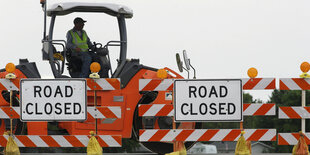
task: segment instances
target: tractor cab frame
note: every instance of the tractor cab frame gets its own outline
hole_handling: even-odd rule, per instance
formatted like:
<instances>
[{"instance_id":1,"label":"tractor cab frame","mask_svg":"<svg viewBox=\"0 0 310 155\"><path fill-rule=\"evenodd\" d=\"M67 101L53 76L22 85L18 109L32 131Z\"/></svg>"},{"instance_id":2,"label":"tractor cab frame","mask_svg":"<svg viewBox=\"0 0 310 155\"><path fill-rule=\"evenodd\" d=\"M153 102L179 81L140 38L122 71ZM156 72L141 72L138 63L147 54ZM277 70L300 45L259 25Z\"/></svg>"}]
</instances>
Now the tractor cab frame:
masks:
<instances>
[{"instance_id":1,"label":"tractor cab frame","mask_svg":"<svg viewBox=\"0 0 310 155\"><path fill-rule=\"evenodd\" d=\"M116 69L111 74L111 79L121 85L119 89L105 91L103 90L87 91L87 106L107 107L112 106L119 106L121 110L121 117L108 124L103 121L98 121L93 118L89 118L84 122L59 122L58 127L65 130L71 135L83 135L88 134L90 130L97 129L99 134L120 135L124 138L132 138L139 141L140 131L144 129L171 129L176 128L181 129L187 129L200 128L202 123L189 122L185 122L173 124L172 116L151 116L143 117L139 115L139 105L151 105L155 104L172 105L172 100L166 97L167 94L171 94L171 90L165 89L161 90L155 89L163 79L164 87L170 88L169 83L174 79L180 79L184 78L169 68L164 68L166 76L161 79L158 75L158 69L140 64L139 59L127 59L127 36L125 19L133 16L132 10L124 6L120 5L104 3L61 3L54 5L45 11L45 14L51 18L49 32L47 36L44 32L43 39L43 60L48 60L55 78L64 78L63 72L66 59L70 66L70 61L67 56L69 52L66 48L66 40L53 40L53 33L56 17L70 14L75 12L104 13L117 18L120 37L120 41L109 41L102 49L106 49L110 46L120 46L119 58ZM164 154L173 151L173 143L169 142L157 142L140 142L146 147L154 152ZM140 81L142 78L151 84L143 83L147 84L147 88L155 88L153 89L141 89ZM62 45L64 50L59 52L54 50L54 45ZM185 147L189 149L195 142L185 142ZM63 59L54 56L57 54L63 56ZM107 80L103 78L97 81ZM97 128L96 126L94 122L97 122ZM70 76L72 76L69 69ZM95 81L94 79L89 79Z\"/></svg>"},{"instance_id":2,"label":"tractor cab frame","mask_svg":"<svg viewBox=\"0 0 310 155\"><path fill-rule=\"evenodd\" d=\"M71 63L72 62L68 61L68 57L70 53L66 48L66 44L67 44L65 40L53 40L54 27L56 20L56 16L64 16L76 12L102 13L112 16L117 18L119 28L120 40L118 41L110 41L104 46L104 50L108 52L108 46L120 46L120 52L117 67L113 74L111 68L110 71L112 77L119 77L123 67L125 66L127 53L127 34L126 27L125 18L132 18L134 12L129 8L123 5L104 3L84 3L68 2L66 3L59 3L55 4L48 9L46 9L46 3L44 6L44 31L42 43L43 43L43 47L42 52L43 56L43 60L48 60L50 64L53 74L55 78L67 77L63 75L65 62L67 58L69 68ZM48 35L46 35L46 16L50 17L50 23ZM63 51L57 52L55 49L54 45L58 45L62 46ZM107 60L110 66L109 54L108 54ZM69 71L71 77L75 77L71 75L77 75ZM56 52L58 55L55 56Z\"/></svg>"}]
</instances>

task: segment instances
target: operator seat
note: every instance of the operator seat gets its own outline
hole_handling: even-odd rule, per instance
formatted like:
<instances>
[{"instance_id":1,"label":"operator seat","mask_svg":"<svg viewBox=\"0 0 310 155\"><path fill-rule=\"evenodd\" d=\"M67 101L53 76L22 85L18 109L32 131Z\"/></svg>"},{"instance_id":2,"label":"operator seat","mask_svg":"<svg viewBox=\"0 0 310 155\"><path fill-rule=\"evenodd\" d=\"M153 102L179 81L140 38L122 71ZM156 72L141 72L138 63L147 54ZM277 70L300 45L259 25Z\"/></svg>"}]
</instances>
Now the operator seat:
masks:
<instances>
[{"instance_id":1,"label":"operator seat","mask_svg":"<svg viewBox=\"0 0 310 155\"><path fill-rule=\"evenodd\" d=\"M67 49L66 55L67 63L66 62L67 68L69 73L72 78L79 78L79 77L81 70L81 66L82 62L80 58L75 55L75 54L71 49Z\"/></svg>"},{"instance_id":2,"label":"operator seat","mask_svg":"<svg viewBox=\"0 0 310 155\"><path fill-rule=\"evenodd\" d=\"M98 48L90 52L96 53L95 54L97 55L93 58L92 62L102 62L100 72L97 74L99 74L101 78L109 78L109 77L108 73L111 68L110 62L107 56L108 54L108 50L103 48ZM74 53L71 49L67 49L66 58L68 63L66 63L69 73L72 78L79 78L79 77L81 70L82 64L82 60L77 56L75 52Z\"/></svg>"},{"instance_id":3,"label":"operator seat","mask_svg":"<svg viewBox=\"0 0 310 155\"><path fill-rule=\"evenodd\" d=\"M109 74L108 73L110 69L111 71L111 66L108 54L109 54L108 48L106 47L102 47L104 48L95 48L94 50L97 56L96 55L96 60L93 60L94 63L94 61L100 63L101 61L101 69L98 74L99 74L101 78L109 78Z\"/></svg>"}]
</instances>

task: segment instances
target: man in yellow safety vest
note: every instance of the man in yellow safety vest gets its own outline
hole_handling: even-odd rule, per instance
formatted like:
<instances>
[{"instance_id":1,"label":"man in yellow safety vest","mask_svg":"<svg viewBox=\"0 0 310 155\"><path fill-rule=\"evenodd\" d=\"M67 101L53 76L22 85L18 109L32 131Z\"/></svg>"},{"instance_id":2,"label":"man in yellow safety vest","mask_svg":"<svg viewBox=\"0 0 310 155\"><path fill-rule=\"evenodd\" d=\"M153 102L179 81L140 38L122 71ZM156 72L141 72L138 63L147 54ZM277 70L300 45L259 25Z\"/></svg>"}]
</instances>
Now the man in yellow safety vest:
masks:
<instances>
[{"instance_id":1,"label":"man in yellow safety vest","mask_svg":"<svg viewBox=\"0 0 310 155\"><path fill-rule=\"evenodd\" d=\"M72 52L73 53L82 60L82 65L81 69L80 78L88 78L90 73L90 69L89 68L92 61L92 55L88 52L89 48L93 46L86 32L83 30L84 24L86 21L79 17L78 17L74 19L74 28L68 31L66 36L67 38L67 49L70 49Z\"/></svg>"}]
</instances>

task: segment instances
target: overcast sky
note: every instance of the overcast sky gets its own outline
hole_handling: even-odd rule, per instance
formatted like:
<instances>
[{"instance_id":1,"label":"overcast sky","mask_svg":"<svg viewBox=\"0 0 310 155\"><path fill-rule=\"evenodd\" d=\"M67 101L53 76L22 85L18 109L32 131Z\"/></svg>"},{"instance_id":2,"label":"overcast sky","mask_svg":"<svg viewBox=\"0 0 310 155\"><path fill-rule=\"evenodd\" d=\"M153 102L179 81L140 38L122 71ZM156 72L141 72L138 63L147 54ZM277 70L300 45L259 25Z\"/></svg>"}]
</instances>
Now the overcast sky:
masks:
<instances>
[{"instance_id":1,"label":"overcast sky","mask_svg":"<svg viewBox=\"0 0 310 155\"><path fill-rule=\"evenodd\" d=\"M141 64L157 68L168 67L177 71L175 56L177 52L181 53L185 48L192 64L197 69L197 78L204 79L246 78L248 68L255 66L258 70L258 77L266 77L285 78L298 77L301 73L299 66L304 61L309 61L310 49L309 45L310 39L310 1L306 0L189 0L97 0L88 2L108 2L126 5L132 9L135 17L127 20L128 42L128 58L139 58ZM36 62L42 77L47 78L52 76L48 61L41 60L41 42L43 30L43 13L38 0L2 0L0 5L1 33L0 39L3 56L0 57L0 65L4 67L9 61L17 64L19 58L27 58L32 62ZM65 39L66 32L73 27L72 21L77 15L88 21L85 25L85 29L92 41L100 42L104 44L110 40L118 40L119 36L116 19L107 15L89 14L74 14L59 18L56 23L54 39ZM254 98L267 99L271 91L250 91ZM63 0L48 0L49 5L59 2L70 2ZM186 73L181 74L186 77Z\"/></svg>"}]
</instances>

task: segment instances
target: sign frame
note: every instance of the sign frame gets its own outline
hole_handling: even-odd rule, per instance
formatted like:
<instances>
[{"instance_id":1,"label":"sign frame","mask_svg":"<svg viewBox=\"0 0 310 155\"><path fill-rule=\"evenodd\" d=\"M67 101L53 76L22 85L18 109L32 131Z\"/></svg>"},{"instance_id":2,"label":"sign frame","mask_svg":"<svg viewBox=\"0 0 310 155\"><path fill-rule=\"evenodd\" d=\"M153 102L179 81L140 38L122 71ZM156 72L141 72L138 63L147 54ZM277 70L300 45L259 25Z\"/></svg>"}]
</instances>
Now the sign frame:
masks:
<instances>
[{"instance_id":1,"label":"sign frame","mask_svg":"<svg viewBox=\"0 0 310 155\"><path fill-rule=\"evenodd\" d=\"M63 121L61 122L79 121L86 121L87 119L87 83L86 79L80 78L67 78L51 79L47 79L33 78L30 78L26 79L21 79L20 82L20 120L23 122L39 122L43 121L52 122ZM22 102L22 93L23 87L22 89L23 84L21 84L25 81L80 81L84 83L85 98L84 99L85 103L84 107L85 105L84 119L68 119L64 120L58 119L44 119L40 120L36 119L23 119Z\"/></svg>"},{"instance_id":2,"label":"sign frame","mask_svg":"<svg viewBox=\"0 0 310 155\"><path fill-rule=\"evenodd\" d=\"M173 97L174 115L174 121L177 122L242 122L243 120L244 115L243 114L243 91L242 80L240 79L176 79L175 81L174 79L173 90ZM211 81L209 82L216 81L239 81L240 83L240 109L240 119L230 120L225 120L221 119L215 120L184 120L178 119L177 121L176 112L176 96L177 98L176 89L176 83L179 81Z\"/></svg>"}]
</instances>

